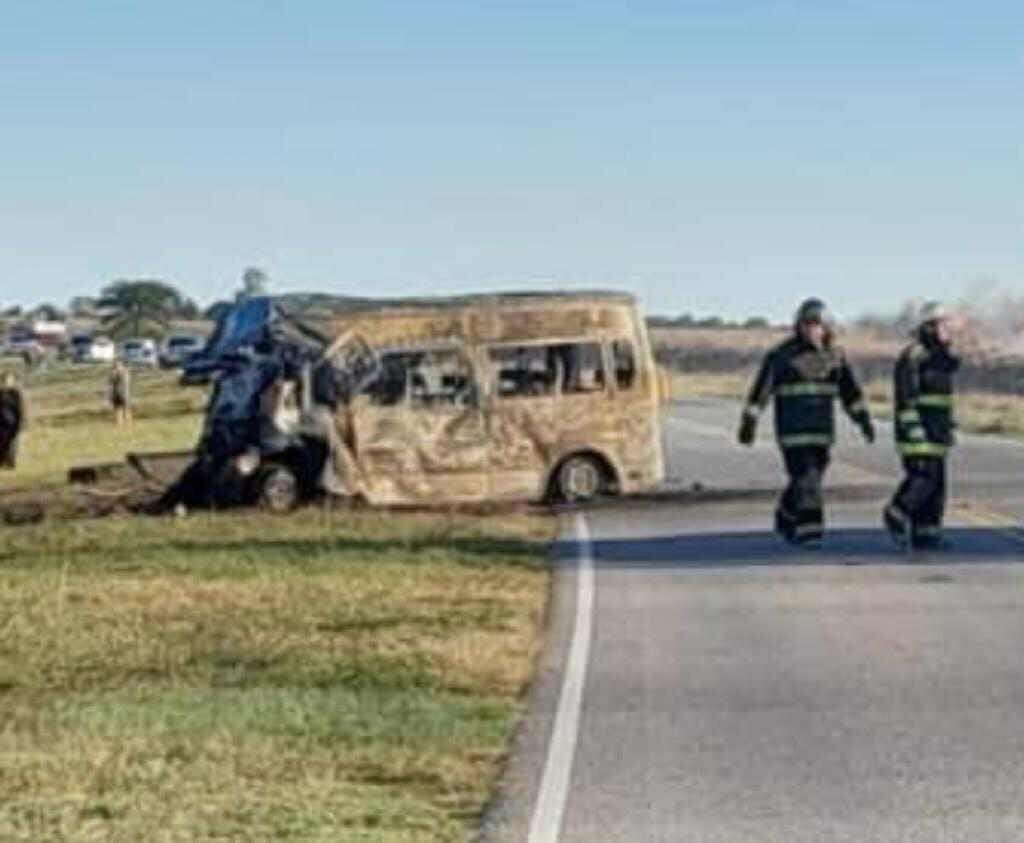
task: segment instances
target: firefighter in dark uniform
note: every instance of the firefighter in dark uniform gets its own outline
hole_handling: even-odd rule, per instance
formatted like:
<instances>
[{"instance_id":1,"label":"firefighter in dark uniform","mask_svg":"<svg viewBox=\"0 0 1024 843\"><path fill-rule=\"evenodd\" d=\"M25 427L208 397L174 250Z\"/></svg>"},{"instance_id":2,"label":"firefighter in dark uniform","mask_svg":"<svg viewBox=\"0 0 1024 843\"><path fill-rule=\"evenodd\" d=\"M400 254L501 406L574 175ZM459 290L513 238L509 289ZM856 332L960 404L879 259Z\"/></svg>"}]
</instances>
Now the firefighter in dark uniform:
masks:
<instances>
[{"instance_id":1,"label":"firefighter in dark uniform","mask_svg":"<svg viewBox=\"0 0 1024 843\"><path fill-rule=\"evenodd\" d=\"M946 500L946 457L954 442L953 381L960 362L951 349L952 336L949 315L942 305L932 302L923 307L914 341L899 355L894 374L895 435L897 448L903 459L905 478L884 513L884 523L900 546L931 548L942 546L941 532Z\"/></svg>"},{"instance_id":2,"label":"firefighter in dark uniform","mask_svg":"<svg viewBox=\"0 0 1024 843\"><path fill-rule=\"evenodd\" d=\"M24 400L13 374L8 372L0 376L0 469L8 469L12 470L16 468L18 440L24 424L25 412Z\"/></svg>"},{"instance_id":3,"label":"firefighter in dark uniform","mask_svg":"<svg viewBox=\"0 0 1024 843\"><path fill-rule=\"evenodd\" d=\"M825 304L820 299L809 299L800 306L796 316L793 335L767 354L751 390L742 418L738 438L742 445L753 445L759 416L773 396L776 435L790 480L776 508L775 529L784 539L793 544L819 543L824 527L822 485L835 435L834 406L836 396L841 400L847 413L860 428L869 443L874 441L875 432L862 392L841 350L835 346L833 326Z\"/></svg>"}]
</instances>

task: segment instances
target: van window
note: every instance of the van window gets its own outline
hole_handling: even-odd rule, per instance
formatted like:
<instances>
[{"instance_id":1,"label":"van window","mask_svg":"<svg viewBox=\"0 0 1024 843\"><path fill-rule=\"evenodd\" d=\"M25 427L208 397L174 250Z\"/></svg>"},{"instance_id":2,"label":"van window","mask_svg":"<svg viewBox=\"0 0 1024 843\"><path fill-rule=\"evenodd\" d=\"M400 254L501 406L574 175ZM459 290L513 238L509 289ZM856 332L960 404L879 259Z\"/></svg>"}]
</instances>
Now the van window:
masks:
<instances>
[{"instance_id":1,"label":"van window","mask_svg":"<svg viewBox=\"0 0 1024 843\"><path fill-rule=\"evenodd\" d=\"M403 404L416 408L424 408L465 406L473 401L474 389L470 368L466 360L455 349L438 350L406 350L381 354L379 373L363 390L374 406L392 406Z\"/></svg>"},{"instance_id":2,"label":"van window","mask_svg":"<svg viewBox=\"0 0 1024 843\"><path fill-rule=\"evenodd\" d=\"M598 392L604 391L606 385L602 351L600 343L583 343L579 344L554 346L564 366L563 393L568 394Z\"/></svg>"},{"instance_id":3,"label":"van window","mask_svg":"<svg viewBox=\"0 0 1024 843\"><path fill-rule=\"evenodd\" d=\"M636 381L636 359L632 342L619 340L612 343L612 355L617 387L621 390L627 390L632 388Z\"/></svg>"},{"instance_id":4,"label":"van window","mask_svg":"<svg viewBox=\"0 0 1024 843\"><path fill-rule=\"evenodd\" d=\"M489 354L496 380L497 397L504 398L539 397L561 394L576 394L604 391L605 377L600 343L559 344L491 348Z\"/></svg>"}]
</instances>

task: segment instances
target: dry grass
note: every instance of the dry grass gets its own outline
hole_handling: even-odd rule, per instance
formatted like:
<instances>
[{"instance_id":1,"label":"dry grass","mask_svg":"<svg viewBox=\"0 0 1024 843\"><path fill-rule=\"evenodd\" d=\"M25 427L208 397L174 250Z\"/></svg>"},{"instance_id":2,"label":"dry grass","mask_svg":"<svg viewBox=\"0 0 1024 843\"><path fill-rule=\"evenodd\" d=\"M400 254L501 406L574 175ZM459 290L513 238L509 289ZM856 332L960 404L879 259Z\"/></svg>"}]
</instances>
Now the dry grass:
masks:
<instances>
[{"instance_id":1,"label":"dry grass","mask_svg":"<svg viewBox=\"0 0 1024 843\"><path fill-rule=\"evenodd\" d=\"M182 521L114 519L11 530L0 557L0 840L155 840L238 839L462 840L470 832L494 781L529 678L543 617L546 576L542 559L552 526L544 519L304 512L286 519L249 514L195 516Z\"/></svg>"},{"instance_id":2,"label":"dry grass","mask_svg":"<svg viewBox=\"0 0 1024 843\"><path fill-rule=\"evenodd\" d=\"M958 397L957 412L958 421L963 431L975 433L1024 437L1024 403L1020 396L971 393Z\"/></svg>"},{"instance_id":3,"label":"dry grass","mask_svg":"<svg viewBox=\"0 0 1024 843\"><path fill-rule=\"evenodd\" d=\"M116 429L107 402L107 368L102 366L56 367L28 378L25 391L29 417L28 426L20 441L18 470L0 475L0 485L22 487L36 484L62 482L71 465L119 461L129 450L173 450L191 447L197 441L206 400L206 390L177 388L175 373L149 371L135 372L133 386L135 424L129 429Z\"/></svg>"},{"instance_id":4,"label":"dry grass","mask_svg":"<svg viewBox=\"0 0 1024 843\"><path fill-rule=\"evenodd\" d=\"M96 521L58 521L2 531L0 550L0 840L130 841L245 840L459 841L470 836L502 763L539 644L547 582L544 554L554 526L547 518L503 514L499 517L308 510L281 519L253 513L199 514L183 519L112 518ZM128 448L185 448L195 440L202 394L178 391L169 375L151 374L135 383L140 420L130 433L116 432L105 416L102 371L51 372L30 385L33 416L17 474L0 477L22 487L60 481L71 463L119 459Z\"/></svg>"},{"instance_id":5,"label":"dry grass","mask_svg":"<svg viewBox=\"0 0 1024 843\"><path fill-rule=\"evenodd\" d=\"M669 376L672 399L683 400L689 398L722 398L742 400L749 388L751 376L740 374L729 374L683 373L672 372Z\"/></svg>"},{"instance_id":6,"label":"dry grass","mask_svg":"<svg viewBox=\"0 0 1024 843\"><path fill-rule=\"evenodd\" d=\"M650 331L652 343L658 348L671 349L718 349L745 352L758 352L784 340L790 333L789 328L775 329L746 329L740 330L657 328ZM870 334L840 331L837 342L852 356L888 355L895 357L904 343L894 339L884 339Z\"/></svg>"}]
</instances>

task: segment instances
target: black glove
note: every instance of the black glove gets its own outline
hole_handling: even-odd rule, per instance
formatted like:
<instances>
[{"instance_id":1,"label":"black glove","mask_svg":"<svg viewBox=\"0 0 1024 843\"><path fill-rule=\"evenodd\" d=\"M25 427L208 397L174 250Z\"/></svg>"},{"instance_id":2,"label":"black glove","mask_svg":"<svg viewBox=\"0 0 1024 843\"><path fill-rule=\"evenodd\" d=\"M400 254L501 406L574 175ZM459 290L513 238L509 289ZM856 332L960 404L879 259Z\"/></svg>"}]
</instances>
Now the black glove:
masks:
<instances>
[{"instance_id":1,"label":"black glove","mask_svg":"<svg viewBox=\"0 0 1024 843\"><path fill-rule=\"evenodd\" d=\"M757 421L756 417L746 413L742 418L738 434L738 440L740 444L747 446L753 445L756 437Z\"/></svg>"},{"instance_id":2,"label":"black glove","mask_svg":"<svg viewBox=\"0 0 1024 843\"><path fill-rule=\"evenodd\" d=\"M860 425L865 440L870 444L874 442L876 437L875 429L872 421L869 416L863 419Z\"/></svg>"}]
</instances>

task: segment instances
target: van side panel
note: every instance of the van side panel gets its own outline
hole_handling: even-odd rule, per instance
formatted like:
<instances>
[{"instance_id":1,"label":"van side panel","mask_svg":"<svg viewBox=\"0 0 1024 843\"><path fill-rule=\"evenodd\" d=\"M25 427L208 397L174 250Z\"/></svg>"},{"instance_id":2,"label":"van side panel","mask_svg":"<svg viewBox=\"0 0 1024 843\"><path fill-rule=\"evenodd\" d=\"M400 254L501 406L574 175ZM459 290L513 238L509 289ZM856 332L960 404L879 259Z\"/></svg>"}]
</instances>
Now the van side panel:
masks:
<instances>
[{"instance_id":1,"label":"van side panel","mask_svg":"<svg viewBox=\"0 0 1024 843\"><path fill-rule=\"evenodd\" d=\"M645 324L635 304L626 297L554 299L552 303L500 301L456 307L375 310L339 316L320 329L336 335L353 329L377 350L444 345L460 347L478 363L479 404L460 414L370 407L357 399L352 408L356 457L367 497L374 503L428 503L535 498L543 494L550 475L562 459L580 450L601 453L614 471L617 490L625 494L651 488L662 481L664 474L656 371ZM601 344L607 362L613 340L628 340L636 352L636 379L628 389L618 389L612 371L606 371L604 387L575 394L500 397L486 355L494 345Z\"/></svg>"},{"instance_id":2,"label":"van side panel","mask_svg":"<svg viewBox=\"0 0 1024 843\"><path fill-rule=\"evenodd\" d=\"M489 440L481 411L473 409L450 413L419 412L402 407L394 408L357 407L353 413L360 489L371 503L383 505L442 502L476 502L489 498L488 471Z\"/></svg>"}]
</instances>

